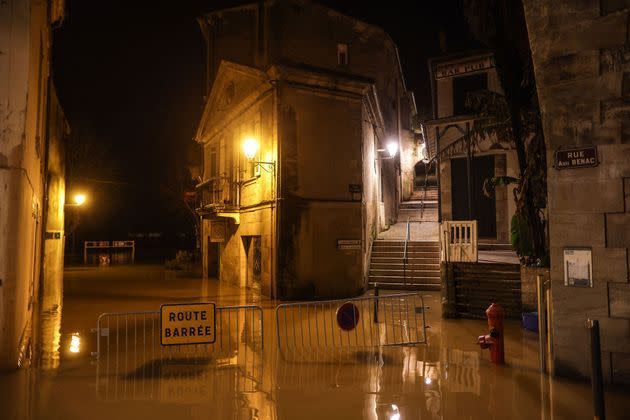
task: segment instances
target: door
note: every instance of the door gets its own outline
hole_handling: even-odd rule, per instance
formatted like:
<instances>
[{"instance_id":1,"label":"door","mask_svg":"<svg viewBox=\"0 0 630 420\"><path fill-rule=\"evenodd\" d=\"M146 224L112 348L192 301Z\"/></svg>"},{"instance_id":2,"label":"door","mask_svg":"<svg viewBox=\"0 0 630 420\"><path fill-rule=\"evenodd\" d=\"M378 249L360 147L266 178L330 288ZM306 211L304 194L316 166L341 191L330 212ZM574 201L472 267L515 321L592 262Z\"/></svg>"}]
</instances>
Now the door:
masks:
<instances>
[{"instance_id":1,"label":"door","mask_svg":"<svg viewBox=\"0 0 630 420\"><path fill-rule=\"evenodd\" d=\"M261 289L261 273L262 269L261 262L262 257L261 250L261 236L252 236L248 252L247 263L247 286L255 290L260 291Z\"/></svg>"},{"instance_id":2,"label":"door","mask_svg":"<svg viewBox=\"0 0 630 420\"><path fill-rule=\"evenodd\" d=\"M495 197L489 198L483 194L483 184L486 179L494 176L494 156L483 156L471 158L471 172L472 188L470 200L471 201L470 209L472 213L469 217L468 179L466 158L459 158L451 159L452 210L453 220L477 220L478 224L478 234L480 238L492 238L496 239L496 202Z\"/></svg>"},{"instance_id":3,"label":"door","mask_svg":"<svg viewBox=\"0 0 630 420\"><path fill-rule=\"evenodd\" d=\"M211 242L211 240L208 236L207 257L207 277L212 278L219 278L219 271L220 259L219 248L220 244L217 242Z\"/></svg>"}]
</instances>

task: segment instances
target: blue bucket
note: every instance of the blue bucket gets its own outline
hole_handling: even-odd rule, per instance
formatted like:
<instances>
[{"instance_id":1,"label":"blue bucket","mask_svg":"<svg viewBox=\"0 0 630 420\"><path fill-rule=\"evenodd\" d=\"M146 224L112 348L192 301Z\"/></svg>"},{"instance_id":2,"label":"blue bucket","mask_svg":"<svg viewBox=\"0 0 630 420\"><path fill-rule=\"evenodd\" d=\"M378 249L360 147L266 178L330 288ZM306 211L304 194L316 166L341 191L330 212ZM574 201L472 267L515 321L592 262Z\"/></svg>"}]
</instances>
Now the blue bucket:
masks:
<instances>
[{"instance_id":1,"label":"blue bucket","mask_svg":"<svg viewBox=\"0 0 630 420\"><path fill-rule=\"evenodd\" d=\"M522 314L522 320L523 328L529 331L536 332L537 334L538 330L538 312L525 312L523 313Z\"/></svg>"}]
</instances>

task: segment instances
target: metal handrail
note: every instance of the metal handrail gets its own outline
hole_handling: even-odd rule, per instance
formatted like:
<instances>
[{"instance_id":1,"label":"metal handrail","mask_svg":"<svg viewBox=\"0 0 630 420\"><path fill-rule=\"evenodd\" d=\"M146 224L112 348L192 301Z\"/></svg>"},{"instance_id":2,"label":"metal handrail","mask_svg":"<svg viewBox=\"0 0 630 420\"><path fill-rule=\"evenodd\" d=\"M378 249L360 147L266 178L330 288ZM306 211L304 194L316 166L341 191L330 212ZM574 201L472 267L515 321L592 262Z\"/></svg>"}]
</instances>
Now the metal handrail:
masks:
<instances>
[{"instance_id":1,"label":"metal handrail","mask_svg":"<svg viewBox=\"0 0 630 420\"><path fill-rule=\"evenodd\" d=\"M408 257L408 243L410 239L410 219L408 216L406 224L406 235L404 244L403 265L403 280L405 286L406 284L406 268Z\"/></svg>"}]
</instances>

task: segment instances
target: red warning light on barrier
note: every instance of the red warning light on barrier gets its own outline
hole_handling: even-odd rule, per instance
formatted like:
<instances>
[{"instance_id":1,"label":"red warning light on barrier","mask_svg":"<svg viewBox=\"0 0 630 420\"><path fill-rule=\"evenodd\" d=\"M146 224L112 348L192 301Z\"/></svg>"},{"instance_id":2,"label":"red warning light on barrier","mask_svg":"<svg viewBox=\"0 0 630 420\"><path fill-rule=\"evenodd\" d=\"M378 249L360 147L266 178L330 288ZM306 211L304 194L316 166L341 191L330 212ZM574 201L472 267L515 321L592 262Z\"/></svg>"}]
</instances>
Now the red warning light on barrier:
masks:
<instances>
[{"instance_id":1,"label":"red warning light on barrier","mask_svg":"<svg viewBox=\"0 0 630 420\"><path fill-rule=\"evenodd\" d=\"M337 309L336 316L337 321L338 325L342 330L347 331L353 330L358 324L359 318L359 310L356 305L351 302L346 302Z\"/></svg>"}]
</instances>

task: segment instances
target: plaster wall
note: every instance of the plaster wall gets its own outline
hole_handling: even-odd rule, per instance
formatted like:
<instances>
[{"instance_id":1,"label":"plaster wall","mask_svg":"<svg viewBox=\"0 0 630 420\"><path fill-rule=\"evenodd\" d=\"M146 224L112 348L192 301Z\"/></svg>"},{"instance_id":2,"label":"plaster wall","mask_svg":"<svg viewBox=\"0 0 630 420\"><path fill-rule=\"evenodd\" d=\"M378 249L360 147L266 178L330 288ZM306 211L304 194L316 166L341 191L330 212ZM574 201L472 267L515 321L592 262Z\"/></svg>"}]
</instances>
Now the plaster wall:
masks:
<instances>
[{"instance_id":1,"label":"plaster wall","mask_svg":"<svg viewBox=\"0 0 630 420\"><path fill-rule=\"evenodd\" d=\"M11 0L0 3L0 189L2 196L0 203L0 337L0 368L13 368L25 362L26 351L31 339L31 316L39 282L43 193L43 161L46 130L46 110L48 85L50 28L48 18L48 2L35 2L24 0Z\"/></svg>"},{"instance_id":2,"label":"plaster wall","mask_svg":"<svg viewBox=\"0 0 630 420\"><path fill-rule=\"evenodd\" d=\"M280 90L279 99L282 110L280 124L283 134L280 139L282 160L282 196L280 230L279 285L282 295L289 297L317 297L351 295L361 290L363 286L363 253L367 251L364 243L359 250L344 251L337 249L337 239L363 239L361 194L352 194L350 184L362 185L363 106L360 100L314 93L297 88L286 87Z\"/></svg>"}]
</instances>

